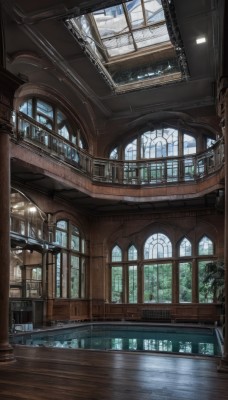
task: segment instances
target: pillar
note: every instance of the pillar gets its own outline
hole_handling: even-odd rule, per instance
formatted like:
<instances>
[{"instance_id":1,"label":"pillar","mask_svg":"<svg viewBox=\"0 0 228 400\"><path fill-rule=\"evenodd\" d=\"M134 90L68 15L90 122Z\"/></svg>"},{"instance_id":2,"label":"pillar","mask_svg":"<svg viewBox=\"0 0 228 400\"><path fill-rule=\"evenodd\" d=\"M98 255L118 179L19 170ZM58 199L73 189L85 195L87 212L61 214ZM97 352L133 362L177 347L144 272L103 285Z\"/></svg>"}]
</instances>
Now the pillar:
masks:
<instances>
[{"instance_id":1,"label":"pillar","mask_svg":"<svg viewBox=\"0 0 228 400\"><path fill-rule=\"evenodd\" d=\"M224 349L224 353L222 358L218 367L218 371L223 372L228 372L228 85L226 85L226 89L224 90L222 98L223 98L223 118L222 122L223 126L224 144L224 158L225 162L224 166L225 184L225 211L224 209L225 214L224 221L224 256L225 278L225 326ZM228 84L228 80L226 83Z\"/></svg>"},{"instance_id":2,"label":"pillar","mask_svg":"<svg viewBox=\"0 0 228 400\"><path fill-rule=\"evenodd\" d=\"M11 122L11 117L14 93L21 83L15 76L7 72L4 68L0 66L0 177L1 181L0 200L0 257L1 261L0 266L0 328L0 362L11 361L14 359L12 347L9 344L9 285L10 263L10 136L12 132Z\"/></svg>"}]
</instances>

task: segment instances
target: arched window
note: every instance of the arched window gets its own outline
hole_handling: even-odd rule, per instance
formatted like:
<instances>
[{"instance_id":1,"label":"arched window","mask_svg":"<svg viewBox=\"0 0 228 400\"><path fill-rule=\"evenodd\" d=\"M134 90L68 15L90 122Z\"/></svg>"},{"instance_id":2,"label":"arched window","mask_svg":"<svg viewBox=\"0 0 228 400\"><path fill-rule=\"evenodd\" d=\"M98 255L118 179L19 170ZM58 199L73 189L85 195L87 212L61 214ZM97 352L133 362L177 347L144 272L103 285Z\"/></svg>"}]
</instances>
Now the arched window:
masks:
<instances>
[{"instance_id":1,"label":"arched window","mask_svg":"<svg viewBox=\"0 0 228 400\"><path fill-rule=\"evenodd\" d=\"M160 258L168 258L172 257L172 245L168 237L161 233L155 233L146 240L144 247L144 260L151 260L151 262L146 262L144 265L144 297L143 301L146 303L151 302L159 303L170 302L172 301L172 263L170 262L154 263L153 260L157 260Z\"/></svg>"},{"instance_id":2,"label":"arched window","mask_svg":"<svg viewBox=\"0 0 228 400\"><path fill-rule=\"evenodd\" d=\"M165 235L161 233L156 233L149 237L145 243L144 248L144 259L150 259L167 258L172 257L172 245L168 237Z\"/></svg>"},{"instance_id":3,"label":"arched window","mask_svg":"<svg viewBox=\"0 0 228 400\"><path fill-rule=\"evenodd\" d=\"M198 250L198 254L202 256L203 255L213 255L214 253L214 248L213 243L207 236L203 236L201 240L199 241Z\"/></svg>"},{"instance_id":4,"label":"arched window","mask_svg":"<svg viewBox=\"0 0 228 400\"><path fill-rule=\"evenodd\" d=\"M196 152L196 140L193 136L186 134L184 134L183 143L183 154L186 155L195 154Z\"/></svg>"},{"instance_id":5,"label":"arched window","mask_svg":"<svg viewBox=\"0 0 228 400\"><path fill-rule=\"evenodd\" d=\"M124 150L123 152L125 161L136 160L141 160L167 157L171 157L196 154L197 152L197 143L195 137L189 133L170 127L163 127L165 128L156 129L152 131L147 131L139 135L124 146ZM121 149L121 145L111 150L109 157L111 159L120 159ZM204 136L205 149L215 142L213 139L206 137L206 142ZM199 149L200 152L203 149Z\"/></svg>"},{"instance_id":6,"label":"arched window","mask_svg":"<svg viewBox=\"0 0 228 400\"><path fill-rule=\"evenodd\" d=\"M12 188L11 193L11 219L10 217L11 224L10 231L18 234L38 240L45 239L44 234L44 222L46 218L45 214L30 200L24 195L18 191Z\"/></svg>"},{"instance_id":7,"label":"arched window","mask_svg":"<svg viewBox=\"0 0 228 400\"><path fill-rule=\"evenodd\" d=\"M137 260L138 256L138 253L136 247L133 245L131 245L128 249L128 259L129 261L133 260Z\"/></svg>"},{"instance_id":8,"label":"arched window","mask_svg":"<svg viewBox=\"0 0 228 400\"><path fill-rule=\"evenodd\" d=\"M178 155L178 131L170 128L160 129L153 131L154 132L149 131L145 133L141 136L141 157L142 159L146 158L150 159L155 158L173 156Z\"/></svg>"},{"instance_id":9,"label":"arched window","mask_svg":"<svg viewBox=\"0 0 228 400\"><path fill-rule=\"evenodd\" d=\"M116 265L116 264L111 266L111 301L114 303L122 303L123 301L123 268L122 264ZM111 255L111 261L115 263L123 261L122 260L122 251L118 245L115 245L112 250Z\"/></svg>"},{"instance_id":10,"label":"arched window","mask_svg":"<svg viewBox=\"0 0 228 400\"><path fill-rule=\"evenodd\" d=\"M133 245L131 245L128 249L128 261L132 261L132 262L131 264L128 264L127 274L128 276L128 302L131 303L137 303L138 299L138 264L133 262L134 260L135 262L138 258L138 253L137 248Z\"/></svg>"},{"instance_id":11,"label":"arched window","mask_svg":"<svg viewBox=\"0 0 228 400\"><path fill-rule=\"evenodd\" d=\"M77 227L66 220L59 220L56 224L55 242L57 242L62 249L60 253L56 255L56 297L85 298L85 267L86 263L85 254L85 241Z\"/></svg>"},{"instance_id":12,"label":"arched window","mask_svg":"<svg viewBox=\"0 0 228 400\"><path fill-rule=\"evenodd\" d=\"M128 144L125 148L124 157L126 161L131 160L136 160L137 158L137 141L135 138L135 140Z\"/></svg>"},{"instance_id":13,"label":"arched window","mask_svg":"<svg viewBox=\"0 0 228 400\"><path fill-rule=\"evenodd\" d=\"M54 138L51 139L49 131L53 131L54 134L57 134L77 147L83 149L87 149L88 147L79 126L73 127L64 113L59 109L43 99L35 98L29 98L20 105L19 110L21 114L21 118L19 118L19 128L21 132L24 132L24 135L49 147L52 145L60 146L60 144L56 142L52 143ZM36 126L35 124L31 125L30 121L22 118L22 114L23 114L40 123Z\"/></svg>"},{"instance_id":14,"label":"arched window","mask_svg":"<svg viewBox=\"0 0 228 400\"><path fill-rule=\"evenodd\" d=\"M207 274L207 263L210 262L210 256L214 254L214 245L211 239L209 239L205 234L201 239L198 244L198 255L200 256L204 256L203 259L199 259L198 262L198 284L199 302L202 303L212 303L214 299L214 295L212 287L208 284L209 283L205 284L204 280Z\"/></svg>"},{"instance_id":15,"label":"arched window","mask_svg":"<svg viewBox=\"0 0 228 400\"><path fill-rule=\"evenodd\" d=\"M112 262L117 262L122 261L122 252L119 246L115 245L113 249L112 250L112 258L111 256Z\"/></svg>"},{"instance_id":16,"label":"arched window","mask_svg":"<svg viewBox=\"0 0 228 400\"><path fill-rule=\"evenodd\" d=\"M200 176L206 172L204 159L200 159L195 163L195 153L203 151L200 146L197 150L197 141L194 136L180 129L176 129L172 127L164 127L150 131L146 131L127 143L114 148L109 154L109 158L113 160L120 160L124 161L123 167L124 171L123 175L120 174L120 179L125 178L121 183L130 184L151 184L184 181L194 180L196 176ZM212 139L208 142L209 139L200 133L197 135L203 138L198 143L204 143L204 151L208 148L206 143L212 143ZM214 163L214 157L212 156L210 163ZM120 168L116 164L115 169ZM119 175L115 172L115 178ZM142 161L138 164L136 161Z\"/></svg>"},{"instance_id":17,"label":"arched window","mask_svg":"<svg viewBox=\"0 0 228 400\"><path fill-rule=\"evenodd\" d=\"M192 254L192 246L190 242L187 238L183 238L183 239L180 244L179 249L179 253L180 257L184 257L191 256Z\"/></svg>"}]
</instances>

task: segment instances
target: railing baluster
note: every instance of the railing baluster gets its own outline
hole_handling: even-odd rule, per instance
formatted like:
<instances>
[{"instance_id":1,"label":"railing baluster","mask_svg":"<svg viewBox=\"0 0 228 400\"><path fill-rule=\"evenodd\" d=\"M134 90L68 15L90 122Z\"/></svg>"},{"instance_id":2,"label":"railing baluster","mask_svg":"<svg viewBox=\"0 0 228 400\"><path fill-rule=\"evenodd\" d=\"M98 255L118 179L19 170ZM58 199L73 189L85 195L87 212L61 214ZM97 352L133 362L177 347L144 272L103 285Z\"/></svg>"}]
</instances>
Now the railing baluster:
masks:
<instances>
[{"instance_id":1,"label":"railing baluster","mask_svg":"<svg viewBox=\"0 0 228 400\"><path fill-rule=\"evenodd\" d=\"M99 159L92 156L57 134L55 134L47 129L45 130L42 125L25 116L17 112L15 119L15 124L14 137L18 140L22 139L31 146L36 146L40 151L45 152L52 157L57 158L89 177L92 181L106 183L128 185L161 185L174 182L178 182L195 181L209 175L222 167L224 159L224 150L222 140L218 141L215 145L203 153L178 157L172 157L149 160L131 161L124 161L105 159Z\"/></svg>"}]
</instances>

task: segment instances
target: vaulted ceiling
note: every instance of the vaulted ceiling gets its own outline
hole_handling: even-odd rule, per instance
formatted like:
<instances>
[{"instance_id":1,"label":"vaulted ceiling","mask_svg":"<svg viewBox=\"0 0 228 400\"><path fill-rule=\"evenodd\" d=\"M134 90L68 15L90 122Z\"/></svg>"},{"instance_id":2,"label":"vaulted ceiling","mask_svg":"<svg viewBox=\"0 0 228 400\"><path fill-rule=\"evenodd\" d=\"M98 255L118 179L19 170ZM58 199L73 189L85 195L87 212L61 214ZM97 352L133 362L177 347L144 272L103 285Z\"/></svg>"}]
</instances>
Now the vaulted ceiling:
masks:
<instances>
[{"instance_id":1,"label":"vaulted ceiling","mask_svg":"<svg viewBox=\"0 0 228 400\"><path fill-rule=\"evenodd\" d=\"M6 52L6 68L10 71L24 80L23 95L34 90L44 93L51 87L56 98L61 95L80 117L84 122L86 128L94 139L94 154L99 156L100 147L108 147L112 144L121 140L122 135L147 123L151 124L162 119L167 120L196 121L215 130L219 130L219 119L217 115L217 81L219 76L223 74L223 42L224 0L174 0L176 19L188 65L189 77L181 81L116 94L106 82L96 67L87 56L85 51L66 27L64 23L65 18L79 15L113 5L119 4L120 1L76 0L1 0L4 11ZM201 36L205 36L206 42L200 45L196 45L196 39Z\"/></svg>"}]
</instances>

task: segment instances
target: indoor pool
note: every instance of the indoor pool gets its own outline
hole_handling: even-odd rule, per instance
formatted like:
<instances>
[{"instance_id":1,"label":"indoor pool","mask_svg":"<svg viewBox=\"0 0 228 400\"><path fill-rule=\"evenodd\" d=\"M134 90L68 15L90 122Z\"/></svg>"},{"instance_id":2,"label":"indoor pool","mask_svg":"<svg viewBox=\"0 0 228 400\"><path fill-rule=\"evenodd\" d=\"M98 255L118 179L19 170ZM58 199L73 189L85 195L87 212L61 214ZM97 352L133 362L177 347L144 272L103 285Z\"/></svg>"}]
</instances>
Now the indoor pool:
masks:
<instances>
[{"instance_id":1,"label":"indoor pool","mask_svg":"<svg viewBox=\"0 0 228 400\"><path fill-rule=\"evenodd\" d=\"M219 340L219 336L217 330L213 328L201 327L194 327L154 326L150 326L142 324L138 325L116 324L97 324L84 324L80 326L60 329L12 335L11 340L11 344L31 346L39 346L61 348L80 349L103 350L129 351L160 352L175 353L209 356L220 356L222 347Z\"/></svg>"}]
</instances>

